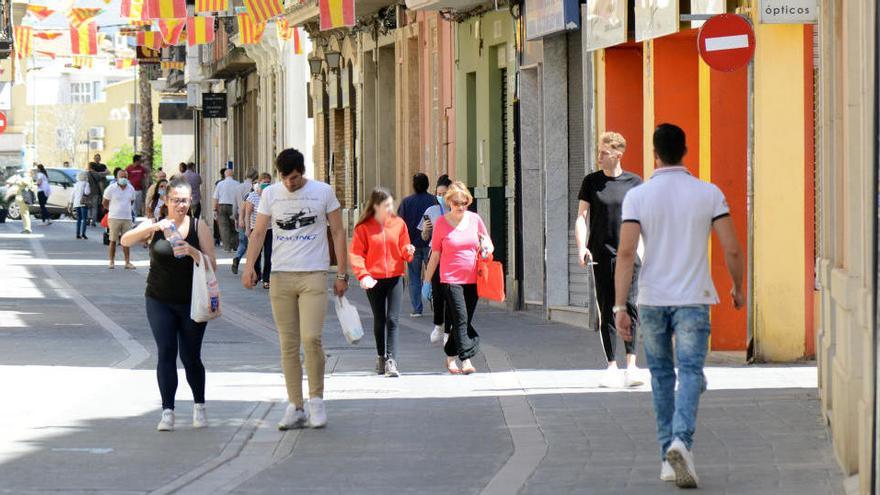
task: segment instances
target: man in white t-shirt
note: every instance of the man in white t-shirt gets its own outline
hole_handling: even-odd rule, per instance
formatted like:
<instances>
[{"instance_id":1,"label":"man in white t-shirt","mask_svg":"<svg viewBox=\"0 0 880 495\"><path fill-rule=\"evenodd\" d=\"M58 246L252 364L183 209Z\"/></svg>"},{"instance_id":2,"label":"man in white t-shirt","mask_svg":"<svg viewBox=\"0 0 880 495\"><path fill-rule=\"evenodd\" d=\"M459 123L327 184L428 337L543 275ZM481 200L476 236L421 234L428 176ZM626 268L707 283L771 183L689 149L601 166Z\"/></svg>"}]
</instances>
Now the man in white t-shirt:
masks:
<instances>
[{"instance_id":1,"label":"man in white t-shirt","mask_svg":"<svg viewBox=\"0 0 880 495\"><path fill-rule=\"evenodd\" d=\"M700 396L706 385L703 370L710 334L710 306L719 302L709 268L708 246L712 229L717 234L733 284L731 292L734 307L739 310L744 304L743 286L744 266L742 252L724 195L716 186L693 177L681 163L687 150L684 131L673 124L660 124L653 134L654 153L657 169L649 181L630 190L625 196L622 207L622 222L615 279L615 313L616 327L625 340L632 340L632 321L627 311L627 302L639 237L644 239L644 256L638 284L638 303L645 354L652 378L652 391L658 438L661 448L661 480L675 482L680 488L696 488L698 481L691 452ZM676 395L676 360L678 365L678 391Z\"/></svg>"},{"instance_id":2,"label":"man in white t-shirt","mask_svg":"<svg viewBox=\"0 0 880 495\"><path fill-rule=\"evenodd\" d=\"M280 341L282 366L285 378L289 404L278 428L284 430L307 427L323 428L327 420L323 398L325 357L322 345L322 332L327 303L327 273L330 267L328 224L331 232L338 266L334 286L335 296L343 296L348 287L346 235L343 227L340 205L330 185L304 177L305 167L303 155L295 149L286 149L277 156L275 165L281 180L263 190L257 212L257 218L250 237L242 283L247 288L253 288L257 281L255 263L271 223L272 245L270 299ZM304 351L309 387L309 414L305 412L302 385L301 343Z\"/></svg>"},{"instance_id":3,"label":"man in white t-shirt","mask_svg":"<svg viewBox=\"0 0 880 495\"><path fill-rule=\"evenodd\" d=\"M122 235L132 228L132 208L137 195L135 189L128 183L128 175L126 171L122 170L118 172L116 181L105 189L103 196L103 208L108 211L109 233L110 240L109 249L109 269L115 269L116 246ZM130 248L122 246L125 262L125 269L134 270L134 266L130 261Z\"/></svg>"}]
</instances>

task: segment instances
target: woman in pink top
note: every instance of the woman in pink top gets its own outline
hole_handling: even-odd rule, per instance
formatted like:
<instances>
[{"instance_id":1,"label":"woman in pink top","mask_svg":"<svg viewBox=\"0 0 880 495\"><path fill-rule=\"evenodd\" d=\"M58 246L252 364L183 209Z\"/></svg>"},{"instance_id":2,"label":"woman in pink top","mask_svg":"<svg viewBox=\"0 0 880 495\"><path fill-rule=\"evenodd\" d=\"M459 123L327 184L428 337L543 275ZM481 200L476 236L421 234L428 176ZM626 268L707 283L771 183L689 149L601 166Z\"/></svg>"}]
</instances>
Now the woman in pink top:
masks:
<instances>
[{"instance_id":1,"label":"woman in pink top","mask_svg":"<svg viewBox=\"0 0 880 495\"><path fill-rule=\"evenodd\" d=\"M481 217L467 209L474 199L462 182L455 182L449 188L444 198L450 211L436 221L431 246L432 252L425 274L425 282L429 283L439 264L441 282L444 288L444 295L452 317L452 331L445 347L448 371L452 374L470 374L476 371L470 360L479 349L479 337L472 325L473 315L478 301L477 288L477 264L478 256L486 257L495 250ZM456 364L456 359L461 360L461 368Z\"/></svg>"}]
</instances>

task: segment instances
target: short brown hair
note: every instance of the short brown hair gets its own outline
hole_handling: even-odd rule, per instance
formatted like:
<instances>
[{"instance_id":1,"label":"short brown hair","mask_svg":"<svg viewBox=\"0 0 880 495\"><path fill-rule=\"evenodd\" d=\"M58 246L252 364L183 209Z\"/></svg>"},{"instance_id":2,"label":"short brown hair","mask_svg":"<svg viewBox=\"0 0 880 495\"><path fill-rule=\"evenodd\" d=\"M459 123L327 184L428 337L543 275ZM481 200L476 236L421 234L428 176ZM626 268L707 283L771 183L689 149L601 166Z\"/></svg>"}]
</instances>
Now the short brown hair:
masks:
<instances>
[{"instance_id":1,"label":"short brown hair","mask_svg":"<svg viewBox=\"0 0 880 495\"><path fill-rule=\"evenodd\" d=\"M612 145L615 149L625 149L627 145L625 138L619 133L611 131L608 131L601 134L599 141L602 144L608 144Z\"/></svg>"},{"instance_id":2,"label":"short brown hair","mask_svg":"<svg viewBox=\"0 0 880 495\"><path fill-rule=\"evenodd\" d=\"M454 198L461 196L467 201L468 207L473 201L473 196L465 185L465 184L459 181L454 181L448 188L444 196L444 200L448 206Z\"/></svg>"}]
</instances>

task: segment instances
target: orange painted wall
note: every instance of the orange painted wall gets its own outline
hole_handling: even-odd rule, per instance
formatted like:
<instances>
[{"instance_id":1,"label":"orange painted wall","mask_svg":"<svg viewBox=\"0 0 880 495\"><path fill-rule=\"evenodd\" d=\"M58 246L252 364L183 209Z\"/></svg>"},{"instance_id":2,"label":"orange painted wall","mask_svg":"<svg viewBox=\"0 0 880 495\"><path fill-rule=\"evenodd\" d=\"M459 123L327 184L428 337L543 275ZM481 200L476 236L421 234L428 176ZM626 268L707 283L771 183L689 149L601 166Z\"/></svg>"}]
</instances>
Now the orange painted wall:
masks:
<instances>
[{"instance_id":1,"label":"orange painted wall","mask_svg":"<svg viewBox=\"0 0 880 495\"><path fill-rule=\"evenodd\" d=\"M683 129L687 137L688 149L684 162L693 175L699 177L699 91L698 56L696 40L696 30L688 30L677 34L660 38L654 40L654 58L652 65L654 76L654 109L655 125L667 122L677 125Z\"/></svg>"},{"instance_id":2,"label":"orange painted wall","mask_svg":"<svg viewBox=\"0 0 880 495\"><path fill-rule=\"evenodd\" d=\"M605 86L606 90L605 101L605 130L619 132L627 141L627 150L622 160L622 166L626 170L643 176L644 167L641 162L643 155L643 97L642 48L641 43L614 47L605 50ZM594 156L590 164L596 163Z\"/></svg>"},{"instance_id":3,"label":"orange painted wall","mask_svg":"<svg viewBox=\"0 0 880 495\"><path fill-rule=\"evenodd\" d=\"M731 214L744 253L747 245L747 148L748 144L747 83L747 70L743 69L732 73L726 73L712 70L710 78L711 118L711 181L723 191L730 206ZM747 311L732 309L729 294L731 285L721 247L717 239L713 236L711 254L711 263L713 278L722 303L712 308L712 337L711 346L713 350L742 350L746 348L747 332Z\"/></svg>"}]
</instances>

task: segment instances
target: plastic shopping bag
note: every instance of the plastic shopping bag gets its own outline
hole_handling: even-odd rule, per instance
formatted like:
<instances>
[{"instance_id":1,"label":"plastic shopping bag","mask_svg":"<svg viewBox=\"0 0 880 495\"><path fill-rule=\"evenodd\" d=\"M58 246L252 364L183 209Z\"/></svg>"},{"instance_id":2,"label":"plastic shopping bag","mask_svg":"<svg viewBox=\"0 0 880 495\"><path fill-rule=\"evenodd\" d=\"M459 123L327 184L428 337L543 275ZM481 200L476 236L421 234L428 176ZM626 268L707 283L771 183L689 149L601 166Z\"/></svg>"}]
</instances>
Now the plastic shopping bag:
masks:
<instances>
[{"instance_id":1,"label":"plastic shopping bag","mask_svg":"<svg viewBox=\"0 0 880 495\"><path fill-rule=\"evenodd\" d=\"M421 296L424 301L430 303L432 300L433 295L432 292L432 284L429 282L423 282L421 289Z\"/></svg>"},{"instance_id":2,"label":"plastic shopping bag","mask_svg":"<svg viewBox=\"0 0 880 495\"><path fill-rule=\"evenodd\" d=\"M479 297L498 302L505 302L504 275L503 267L501 263L493 260L490 254L489 259L478 259L478 266L477 288Z\"/></svg>"},{"instance_id":3,"label":"plastic shopping bag","mask_svg":"<svg viewBox=\"0 0 880 495\"><path fill-rule=\"evenodd\" d=\"M349 344L357 344L362 338L364 334L363 328L356 308L348 300L345 296L341 296L334 299L335 306L337 317L339 321L344 335Z\"/></svg>"},{"instance_id":4,"label":"plastic shopping bag","mask_svg":"<svg viewBox=\"0 0 880 495\"><path fill-rule=\"evenodd\" d=\"M219 285L213 269L207 258L200 253L199 259L199 263L193 265L193 276L191 310L190 316L192 320L199 323L208 321L221 316L220 296Z\"/></svg>"}]
</instances>

